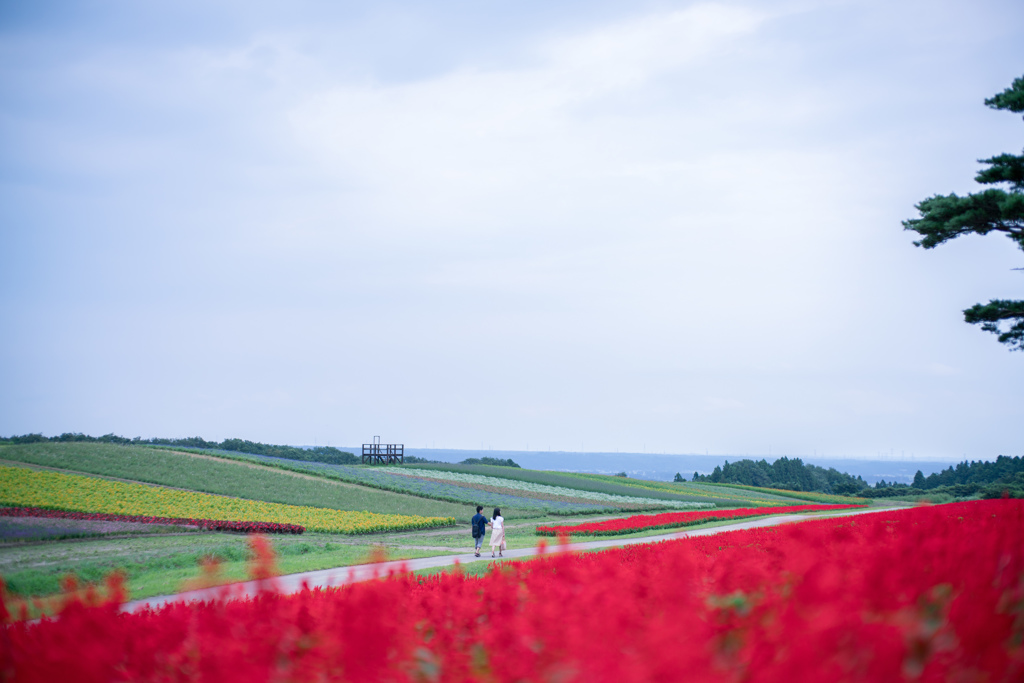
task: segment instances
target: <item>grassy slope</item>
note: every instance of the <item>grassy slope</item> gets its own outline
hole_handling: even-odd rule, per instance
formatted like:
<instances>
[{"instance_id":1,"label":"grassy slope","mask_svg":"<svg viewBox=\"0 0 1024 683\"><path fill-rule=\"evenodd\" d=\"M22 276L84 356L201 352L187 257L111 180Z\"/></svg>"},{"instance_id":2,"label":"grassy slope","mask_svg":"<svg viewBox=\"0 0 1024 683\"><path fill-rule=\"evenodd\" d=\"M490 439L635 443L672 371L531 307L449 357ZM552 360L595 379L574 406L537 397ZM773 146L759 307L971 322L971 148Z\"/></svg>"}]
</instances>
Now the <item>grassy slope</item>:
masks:
<instances>
[{"instance_id":1,"label":"grassy slope","mask_svg":"<svg viewBox=\"0 0 1024 683\"><path fill-rule=\"evenodd\" d=\"M187 448L177 450L181 452L198 453L233 461L315 476L331 480L341 481L368 488L372 488L436 500L440 500L472 508L476 503L476 497L471 495L472 486L461 486L469 492L460 498L422 495L415 491L399 486L382 485L378 482L368 481L337 470L325 469L333 466L324 463L281 459L274 461L266 460L257 455L210 449ZM587 511L574 511L566 513L560 513L544 507L542 500L536 499L537 507L502 504L503 516L510 518L519 518L555 514L587 514ZM530 499L531 493L524 491L510 491L509 494ZM375 466L345 465L346 467L371 469ZM169 447L159 446L146 446L153 449L176 450ZM601 514L610 510L594 509L593 514Z\"/></svg>"},{"instance_id":2,"label":"grassy slope","mask_svg":"<svg viewBox=\"0 0 1024 683\"><path fill-rule=\"evenodd\" d=\"M735 507L737 503L728 496L658 487L643 487L633 484L627 479L597 475L580 476L575 473L568 473L482 465L434 464L409 464L405 468L431 469L499 477L520 481L570 488L580 490L628 496L638 496L663 500L698 502L711 502L723 507Z\"/></svg>"},{"instance_id":3,"label":"grassy slope","mask_svg":"<svg viewBox=\"0 0 1024 683\"><path fill-rule=\"evenodd\" d=\"M111 525L104 528L105 523L66 519L49 519L30 517L0 517L0 543L8 544L29 543L77 538L96 538L164 534L199 533L198 529L172 525L140 524Z\"/></svg>"},{"instance_id":4,"label":"grassy slope","mask_svg":"<svg viewBox=\"0 0 1024 683\"><path fill-rule=\"evenodd\" d=\"M172 452L139 447L92 443L39 443L0 447L0 459L15 461L87 473L121 478L249 499L333 509L409 515L471 517L473 512L465 506L355 485L335 483L325 479L307 479L276 471L255 469L238 462L208 460Z\"/></svg>"},{"instance_id":5,"label":"grassy slope","mask_svg":"<svg viewBox=\"0 0 1024 683\"><path fill-rule=\"evenodd\" d=\"M770 495L825 504L869 504L872 499L834 494L815 492L792 491L788 490L727 483L702 482L698 485L711 487L715 489L730 489L755 492L762 495ZM691 487L699 484L692 482Z\"/></svg>"},{"instance_id":6,"label":"grassy slope","mask_svg":"<svg viewBox=\"0 0 1024 683\"><path fill-rule=\"evenodd\" d=\"M282 471L253 469L240 462L207 460L150 448L82 443L45 443L20 446L0 446L0 459L275 502L388 513L454 516L461 519L472 514L465 506L365 487L299 478ZM116 567L128 572L130 591L135 598L173 592L185 581L197 577L197 559L210 554L223 558L224 578L245 578L245 538L239 535L203 533L175 536L49 542L43 545L0 547L0 571L17 594L52 594L62 574L71 571L88 580L97 580ZM451 469L602 492L686 500L710 500L724 507L748 506L750 497L767 497L771 494L707 486L632 481L609 477L475 466ZM375 538L359 539L354 546L350 537L310 534L299 537L276 537L272 540L279 553L281 570L287 573L348 565L364 561ZM466 552L471 543L467 532L454 531L442 534L403 534L387 541L393 558L439 555L446 551L416 549L417 545L451 548L450 552ZM523 529L509 529L509 547L527 547L537 543L532 528L538 523L550 523L551 518L535 515Z\"/></svg>"},{"instance_id":7,"label":"grassy slope","mask_svg":"<svg viewBox=\"0 0 1024 683\"><path fill-rule=\"evenodd\" d=\"M742 504L747 500L756 498L761 504L780 505L791 505L795 501L832 504L865 504L871 500L857 497L813 492L803 492L735 484L703 482L665 482L642 480L631 480L604 475L572 472L569 476L605 481L609 479L617 479L626 485L644 489L651 488L667 491L672 491L685 495L697 495L720 496L730 501Z\"/></svg>"},{"instance_id":8,"label":"grassy slope","mask_svg":"<svg viewBox=\"0 0 1024 683\"><path fill-rule=\"evenodd\" d=\"M569 476L602 481L616 478L627 486L635 487L639 490L654 489L692 497L703 496L718 503L720 507L738 507L788 505L793 503L790 498L763 491L753 493L730 487L712 487L684 482L666 482L645 480L625 479L608 475L581 473L573 473Z\"/></svg>"},{"instance_id":9,"label":"grassy slope","mask_svg":"<svg viewBox=\"0 0 1024 683\"><path fill-rule=\"evenodd\" d=\"M130 596L134 599L176 592L199 575L198 561L205 556L215 556L222 561L222 575L225 580L242 580L246 578L247 538L240 535L221 533L196 533L188 535L54 542L0 548L0 570L12 594L20 596L43 596L57 592L60 578L71 571L86 582L98 582L115 568L127 573ZM445 532L406 532L373 538L310 533L297 537L271 537L282 574L353 565L368 561L376 541L387 545L389 560L470 552L473 543L467 530ZM508 549L534 547L539 540L534 531L536 525L544 520L532 520L508 529ZM609 540L675 533L684 529L661 529L599 538L579 537L573 541ZM734 521L719 521L690 527L685 530L726 525ZM489 549L485 542L485 559L489 559ZM469 563L468 568L481 563Z\"/></svg>"},{"instance_id":10,"label":"grassy slope","mask_svg":"<svg viewBox=\"0 0 1024 683\"><path fill-rule=\"evenodd\" d=\"M11 594L22 596L50 595L58 591L61 577L72 572L83 581L97 582L116 568L126 572L130 597L134 599L177 592L186 582L199 577L198 561L207 555L221 559L223 579L240 580L246 579L247 537L240 535L213 533L90 541L4 548L0 553L0 570ZM345 537L322 534L309 534L299 537L276 537L271 539L278 556L278 566L283 574L345 566L365 562L372 552L370 543L350 545ZM444 551L397 548L389 552L388 559L403 559L444 554Z\"/></svg>"},{"instance_id":11,"label":"grassy slope","mask_svg":"<svg viewBox=\"0 0 1024 683\"><path fill-rule=\"evenodd\" d=\"M859 500L821 494L793 492L754 487L649 481L596 474L543 471L484 465L441 464L411 464L406 467L471 473L598 492L663 499L714 503L722 508L747 507L753 505L790 505L794 499L817 502L859 502Z\"/></svg>"}]
</instances>

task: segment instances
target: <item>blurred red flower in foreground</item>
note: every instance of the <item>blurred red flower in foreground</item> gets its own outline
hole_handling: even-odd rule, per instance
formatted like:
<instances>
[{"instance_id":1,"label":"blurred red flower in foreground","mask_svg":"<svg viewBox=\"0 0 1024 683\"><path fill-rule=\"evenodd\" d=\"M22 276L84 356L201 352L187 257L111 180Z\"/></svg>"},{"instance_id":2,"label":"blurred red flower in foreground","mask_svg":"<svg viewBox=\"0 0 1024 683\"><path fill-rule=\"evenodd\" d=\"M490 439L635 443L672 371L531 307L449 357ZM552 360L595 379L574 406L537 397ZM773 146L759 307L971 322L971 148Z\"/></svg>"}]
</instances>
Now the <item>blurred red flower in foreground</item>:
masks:
<instances>
[{"instance_id":1,"label":"blurred red flower in foreground","mask_svg":"<svg viewBox=\"0 0 1024 683\"><path fill-rule=\"evenodd\" d=\"M124 615L114 603L91 605L72 599L58 619L5 625L0 646L0 670L7 681L199 680L204 681L627 681L1024 681L1024 500L992 500L871 513L590 553L557 553L532 561L495 567L481 579L456 572L429 577L402 574L340 588L281 595L268 591L254 598L181 604Z\"/></svg>"}]
</instances>

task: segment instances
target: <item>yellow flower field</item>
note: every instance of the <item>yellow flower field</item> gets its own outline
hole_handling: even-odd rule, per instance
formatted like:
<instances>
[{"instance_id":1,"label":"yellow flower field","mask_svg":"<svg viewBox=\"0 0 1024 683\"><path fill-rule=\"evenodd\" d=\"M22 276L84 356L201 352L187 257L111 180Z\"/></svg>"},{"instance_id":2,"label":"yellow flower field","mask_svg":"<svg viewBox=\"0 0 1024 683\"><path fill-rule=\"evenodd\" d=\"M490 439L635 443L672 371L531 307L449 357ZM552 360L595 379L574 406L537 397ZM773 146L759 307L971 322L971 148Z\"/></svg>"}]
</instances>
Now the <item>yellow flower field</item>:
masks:
<instances>
[{"instance_id":1,"label":"yellow flower field","mask_svg":"<svg viewBox=\"0 0 1024 683\"><path fill-rule=\"evenodd\" d=\"M36 507L82 512L238 521L255 521L302 525L309 531L355 534L449 526L455 523L454 518L380 514L367 512L344 511L233 498L224 496L138 484L118 482L83 476L31 470L26 468L0 466L0 505Z\"/></svg>"}]
</instances>

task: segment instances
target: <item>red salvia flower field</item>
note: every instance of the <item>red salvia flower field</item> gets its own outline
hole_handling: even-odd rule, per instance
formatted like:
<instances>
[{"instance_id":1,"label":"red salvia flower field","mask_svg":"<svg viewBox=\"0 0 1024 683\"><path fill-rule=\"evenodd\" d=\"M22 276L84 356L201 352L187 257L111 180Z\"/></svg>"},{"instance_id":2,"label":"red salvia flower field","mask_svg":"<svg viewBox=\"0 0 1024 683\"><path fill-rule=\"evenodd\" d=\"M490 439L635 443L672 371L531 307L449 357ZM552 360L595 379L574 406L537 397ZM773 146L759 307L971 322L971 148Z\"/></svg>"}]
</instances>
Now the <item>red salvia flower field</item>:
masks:
<instances>
[{"instance_id":1,"label":"red salvia flower field","mask_svg":"<svg viewBox=\"0 0 1024 683\"><path fill-rule=\"evenodd\" d=\"M841 510L863 507L862 505L799 505L762 508L750 508L666 513L651 515L638 515L626 518L614 519L598 522L563 526L537 527L536 531L538 535L550 536L571 535L615 535L664 528L675 528L710 522L739 519L749 517L780 514Z\"/></svg>"},{"instance_id":2,"label":"red salvia flower field","mask_svg":"<svg viewBox=\"0 0 1024 683\"><path fill-rule=\"evenodd\" d=\"M1024 500L994 500L924 507L826 519L592 553L558 553L538 560L496 567L481 579L457 572L427 578L404 574L342 588L309 590L287 596L268 591L254 598L171 605L132 614L119 613L118 605L71 601L57 620L6 625L0 647L2 677L12 681L198 680L220 683L282 681L616 681L994 681L1024 681Z\"/></svg>"},{"instance_id":3,"label":"red salvia flower field","mask_svg":"<svg viewBox=\"0 0 1024 683\"><path fill-rule=\"evenodd\" d=\"M104 521L127 522L152 524L193 526L214 531L230 531L251 533L302 534L306 528L300 525L253 521L236 521L182 518L174 518L140 515L124 515L100 513L86 513L30 507L0 507L0 516L54 518L93 521Z\"/></svg>"}]
</instances>

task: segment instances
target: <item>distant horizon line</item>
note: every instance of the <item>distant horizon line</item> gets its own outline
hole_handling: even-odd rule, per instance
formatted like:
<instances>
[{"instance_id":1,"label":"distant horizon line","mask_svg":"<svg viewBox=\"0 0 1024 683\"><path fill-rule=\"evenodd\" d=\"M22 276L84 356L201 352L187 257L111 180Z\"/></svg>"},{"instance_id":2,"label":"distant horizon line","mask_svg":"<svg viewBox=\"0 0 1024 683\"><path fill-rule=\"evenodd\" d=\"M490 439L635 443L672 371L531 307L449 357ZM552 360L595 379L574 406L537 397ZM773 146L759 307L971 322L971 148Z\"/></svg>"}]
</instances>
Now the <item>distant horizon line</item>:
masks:
<instances>
[{"instance_id":1,"label":"distant horizon line","mask_svg":"<svg viewBox=\"0 0 1024 683\"><path fill-rule=\"evenodd\" d=\"M901 456L895 456L894 449L891 449L893 454L879 453L875 456L842 454L836 455L822 453L802 454L786 453L776 454L722 453L716 454L691 452L687 453L658 451L606 451L518 449L468 448L405 445L405 450L423 453L432 452L460 452L476 454L508 455L525 454L628 456L642 456L686 458L768 460L773 461L783 458L799 458L803 460L848 461L903 463L957 464L963 462L994 462L997 457L1024 457L1024 455L1002 453L992 456L970 456L966 453L957 458L938 456L918 456L914 453L907 457L904 449ZM325 444L315 437L313 444L297 445L291 446L306 449L332 445L332 439ZM351 449L354 453L361 451L361 445L332 446L339 449Z\"/></svg>"},{"instance_id":2,"label":"distant horizon line","mask_svg":"<svg viewBox=\"0 0 1024 683\"><path fill-rule=\"evenodd\" d=\"M791 453L775 454L746 454L738 453L716 454L658 452L545 450L520 450L498 449L429 447L422 447L405 445L405 451L415 451L419 452L432 451L444 452L457 451L469 453L522 454L602 455L623 456L634 455L668 457L692 457L721 459L726 458L761 460L776 460L784 457L789 458L833 460L921 463L953 463L981 461L992 462L999 456L1018 457L1010 454L1001 454L990 457L973 457L965 455L960 458L953 459L936 456L925 457L913 455L909 456L891 456L884 454L873 456L810 454L795 454ZM334 446L339 449L348 448L359 450L356 446Z\"/></svg>"}]
</instances>

